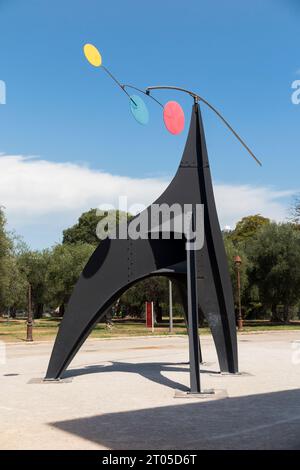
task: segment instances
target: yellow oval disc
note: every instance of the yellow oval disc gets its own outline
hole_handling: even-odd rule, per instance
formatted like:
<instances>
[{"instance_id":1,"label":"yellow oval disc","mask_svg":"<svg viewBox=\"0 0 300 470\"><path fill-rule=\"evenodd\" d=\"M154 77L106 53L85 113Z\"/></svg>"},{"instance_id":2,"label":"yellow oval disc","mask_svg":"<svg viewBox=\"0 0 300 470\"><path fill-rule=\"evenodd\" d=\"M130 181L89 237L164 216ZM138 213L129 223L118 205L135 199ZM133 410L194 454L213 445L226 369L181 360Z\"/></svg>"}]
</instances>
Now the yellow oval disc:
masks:
<instances>
[{"instance_id":1,"label":"yellow oval disc","mask_svg":"<svg viewBox=\"0 0 300 470\"><path fill-rule=\"evenodd\" d=\"M100 67L102 63L102 58L100 53L96 47L94 45L90 44L85 44L83 50L86 58L89 62L92 65L96 67Z\"/></svg>"}]
</instances>

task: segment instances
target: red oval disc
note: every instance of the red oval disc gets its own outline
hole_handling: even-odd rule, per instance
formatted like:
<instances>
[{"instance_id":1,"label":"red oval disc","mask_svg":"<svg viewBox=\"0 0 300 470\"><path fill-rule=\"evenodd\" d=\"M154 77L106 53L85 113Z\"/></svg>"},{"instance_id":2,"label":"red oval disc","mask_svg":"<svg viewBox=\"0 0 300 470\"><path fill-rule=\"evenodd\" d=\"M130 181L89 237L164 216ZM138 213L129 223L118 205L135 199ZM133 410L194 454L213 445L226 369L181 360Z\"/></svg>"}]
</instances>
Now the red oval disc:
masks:
<instances>
[{"instance_id":1,"label":"red oval disc","mask_svg":"<svg viewBox=\"0 0 300 470\"><path fill-rule=\"evenodd\" d=\"M163 117L165 125L168 131L173 134L179 134L184 128L184 123L185 119L183 110L181 106L175 101L169 101L164 107L163 113Z\"/></svg>"}]
</instances>

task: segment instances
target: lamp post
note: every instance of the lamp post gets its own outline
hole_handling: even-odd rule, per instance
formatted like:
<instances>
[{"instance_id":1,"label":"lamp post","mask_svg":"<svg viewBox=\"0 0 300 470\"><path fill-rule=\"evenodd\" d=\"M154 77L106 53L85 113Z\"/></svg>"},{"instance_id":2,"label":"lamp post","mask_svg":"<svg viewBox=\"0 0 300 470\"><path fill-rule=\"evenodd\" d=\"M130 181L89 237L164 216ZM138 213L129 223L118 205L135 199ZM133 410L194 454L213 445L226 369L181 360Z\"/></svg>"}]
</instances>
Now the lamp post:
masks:
<instances>
[{"instance_id":1,"label":"lamp post","mask_svg":"<svg viewBox=\"0 0 300 470\"><path fill-rule=\"evenodd\" d=\"M28 307L27 324L27 328L26 341L31 342L33 341L33 334L32 336L33 324L32 305L32 292L31 285L29 282L28 287Z\"/></svg>"},{"instance_id":2,"label":"lamp post","mask_svg":"<svg viewBox=\"0 0 300 470\"><path fill-rule=\"evenodd\" d=\"M243 322L241 304L241 290L240 273L240 269L242 262L241 258L238 255L234 257L234 262L236 270L237 276L237 286L238 306L238 316L237 321L238 325L238 329L240 332L243 328Z\"/></svg>"}]
</instances>

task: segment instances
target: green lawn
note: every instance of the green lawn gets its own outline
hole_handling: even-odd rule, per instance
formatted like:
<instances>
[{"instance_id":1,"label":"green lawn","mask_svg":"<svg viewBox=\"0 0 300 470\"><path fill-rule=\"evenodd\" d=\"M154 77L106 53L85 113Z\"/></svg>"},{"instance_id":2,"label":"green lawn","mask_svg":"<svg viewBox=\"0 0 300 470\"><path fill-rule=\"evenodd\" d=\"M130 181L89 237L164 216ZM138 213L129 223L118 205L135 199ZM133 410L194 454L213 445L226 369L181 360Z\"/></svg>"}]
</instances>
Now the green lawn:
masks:
<instances>
[{"instance_id":1,"label":"green lawn","mask_svg":"<svg viewBox=\"0 0 300 470\"><path fill-rule=\"evenodd\" d=\"M91 333L91 337L96 338L106 338L132 336L152 336L151 330L145 327L145 322L137 320L129 320L114 320L111 330L104 324L98 324ZM0 321L0 340L7 342L20 342L26 340L26 319L8 320L2 318ZM59 319L46 318L34 321L33 336L34 340L40 341L53 339L57 332L60 320ZM243 332L248 332L276 330L300 329L300 322L296 321L286 325L282 324L273 324L268 321L246 321ZM169 335L168 321L164 319L164 322L155 327L154 335ZM174 322L174 334L186 334L186 329L183 320L177 319ZM209 328L200 328L200 334L209 334Z\"/></svg>"},{"instance_id":2,"label":"green lawn","mask_svg":"<svg viewBox=\"0 0 300 470\"><path fill-rule=\"evenodd\" d=\"M114 320L112 328L108 328L105 324L101 323L97 325L91 333L91 337L98 338L123 337L128 336L141 336L152 335L151 330L145 327L145 321L121 320ZM8 342L24 341L26 337L26 320L22 319L12 320L0 319L0 340ZM53 339L57 332L60 321L60 319L46 318L48 319L39 319L34 321L33 334L34 340L48 340ZM166 322L156 327L154 334L159 335L165 335L169 334L168 322ZM186 334L184 322L176 319L175 323L174 334Z\"/></svg>"}]
</instances>

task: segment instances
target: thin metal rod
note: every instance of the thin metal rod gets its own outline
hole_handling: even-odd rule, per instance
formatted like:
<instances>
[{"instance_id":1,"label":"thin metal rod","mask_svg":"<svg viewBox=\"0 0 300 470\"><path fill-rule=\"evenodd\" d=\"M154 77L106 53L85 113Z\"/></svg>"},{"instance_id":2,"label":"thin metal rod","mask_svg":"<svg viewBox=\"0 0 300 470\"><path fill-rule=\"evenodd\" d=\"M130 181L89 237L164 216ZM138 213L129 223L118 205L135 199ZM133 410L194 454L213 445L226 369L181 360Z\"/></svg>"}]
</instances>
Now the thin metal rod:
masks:
<instances>
[{"instance_id":1,"label":"thin metal rod","mask_svg":"<svg viewBox=\"0 0 300 470\"><path fill-rule=\"evenodd\" d=\"M131 88L136 90L151 98L153 100L163 108L164 108L164 105L155 98L148 93L141 89L137 87L131 85L125 84L123 86L125 92L125 88Z\"/></svg>"},{"instance_id":2,"label":"thin metal rod","mask_svg":"<svg viewBox=\"0 0 300 470\"><path fill-rule=\"evenodd\" d=\"M217 114L217 115L227 127L234 135L242 145L248 152L253 159L261 166L263 165L243 140L232 127L228 122L215 107L214 107L206 100L192 91L180 87L170 86L154 86L146 88L146 94L150 95L150 90L168 89L175 90L187 93L192 96L195 101L201 101Z\"/></svg>"},{"instance_id":3,"label":"thin metal rod","mask_svg":"<svg viewBox=\"0 0 300 470\"><path fill-rule=\"evenodd\" d=\"M180 91L187 93L194 98L199 98L197 94L191 91L180 87L172 86L153 86L151 87L147 87L146 90L146 94L150 94L148 93L152 90L167 89L168 89Z\"/></svg>"},{"instance_id":4,"label":"thin metal rod","mask_svg":"<svg viewBox=\"0 0 300 470\"><path fill-rule=\"evenodd\" d=\"M133 99L131 97L127 91L125 90L124 85L121 84L116 78L106 67L102 65L101 68L103 68L106 73L110 76L121 89L129 98L134 104L136 107L137 105Z\"/></svg>"},{"instance_id":5,"label":"thin metal rod","mask_svg":"<svg viewBox=\"0 0 300 470\"><path fill-rule=\"evenodd\" d=\"M173 281L169 280L169 329L170 333L173 333L173 303L172 286L172 282Z\"/></svg>"},{"instance_id":6,"label":"thin metal rod","mask_svg":"<svg viewBox=\"0 0 300 470\"><path fill-rule=\"evenodd\" d=\"M201 101L217 114L217 115L235 136L242 145L254 159L261 167L262 165L262 164L247 145L232 127L225 119L218 110L215 109L211 104L201 97L198 97L200 101Z\"/></svg>"}]
</instances>

